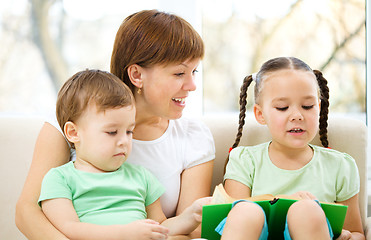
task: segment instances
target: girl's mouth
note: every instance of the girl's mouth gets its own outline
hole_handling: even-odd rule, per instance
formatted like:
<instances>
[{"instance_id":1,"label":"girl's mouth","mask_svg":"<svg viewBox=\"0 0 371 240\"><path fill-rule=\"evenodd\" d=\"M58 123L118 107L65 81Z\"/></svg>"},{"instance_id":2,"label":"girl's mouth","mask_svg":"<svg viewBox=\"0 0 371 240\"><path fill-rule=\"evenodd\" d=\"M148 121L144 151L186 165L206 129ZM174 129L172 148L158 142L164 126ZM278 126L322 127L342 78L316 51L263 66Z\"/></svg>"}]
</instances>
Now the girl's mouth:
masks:
<instances>
[{"instance_id":1,"label":"girl's mouth","mask_svg":"<svg viewBox=\"0 0 371 240\"><path fill-rule=\"evenodd\" d=\"M299 128L295 128L290 130L287 132L294 133L299 133L304 132L304 130Z\"/></svg>"}]
</instances>

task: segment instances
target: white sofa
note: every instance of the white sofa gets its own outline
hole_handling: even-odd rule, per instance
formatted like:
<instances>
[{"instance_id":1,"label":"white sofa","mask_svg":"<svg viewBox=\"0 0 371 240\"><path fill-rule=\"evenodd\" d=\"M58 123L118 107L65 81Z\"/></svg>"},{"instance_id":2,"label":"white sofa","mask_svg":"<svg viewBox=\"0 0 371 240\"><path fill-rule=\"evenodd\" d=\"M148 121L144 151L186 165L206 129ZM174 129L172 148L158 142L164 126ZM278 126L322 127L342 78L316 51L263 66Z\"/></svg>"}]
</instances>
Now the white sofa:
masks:
<instances>
[{"instance_id":1,"label":"white sofa","mask_svg":"<svg viewBox=\"0 0 371 240\"><path fill-rule=\"evenodd\" d=\"M17 240L26 239L17 229L14 222L15 209L15 205L23 186L32 158L34 145L39 131L43 123L43 119L39 117L20 117L0 116L0 185L3 190L0 199L0 239L9 240ZM366 232L371 220L366 218L367 208L367 163L366 159L367 131L365 124L360 121L348 118L336 117L330 117L329 122L329 139L330 147L350 154L356 159L361 178L360 207L365 230ZM227 156L229 147L233 144L237 129L238 117L235 115L219 115L215 116L206 116L201 118L210 128L214 137L216 146L216 158L214 170L212 191L215 185L222 181L224 163ZM269 133L265 126L258 125L252 117L248 116L244 134L240 145L251 145L263 142L269 140ZM320 144L318 136L314 139L313 143L318 145ZM368 237L367 239L371 239L371 232Z\"/></svg>"}]
</instances>

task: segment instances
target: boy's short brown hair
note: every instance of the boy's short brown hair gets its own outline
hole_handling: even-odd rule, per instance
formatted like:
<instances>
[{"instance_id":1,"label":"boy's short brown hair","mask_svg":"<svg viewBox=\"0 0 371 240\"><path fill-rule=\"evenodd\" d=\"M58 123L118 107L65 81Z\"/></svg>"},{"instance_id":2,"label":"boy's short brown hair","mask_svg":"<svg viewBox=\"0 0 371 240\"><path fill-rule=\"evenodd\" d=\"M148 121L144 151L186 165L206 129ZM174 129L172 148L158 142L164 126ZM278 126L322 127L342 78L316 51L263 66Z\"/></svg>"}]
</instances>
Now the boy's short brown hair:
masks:
<instances>
[{"instance_id":1,"label":"boy's short brown hair","mask_svg":"<svg viewBox=\"0 0 371 240\"><path fill-rule=\"evenodd\" d=\"M75 74L65 82L59 91L56 106L56 114L59 125L63 131L65 123L69 121L75 122L86 109L89 104L93 103L96 105L98 112L113 108L130 106L135 104L134 98L132 93L128 86L125 84L117 77L111 73L99 70L87 70L81 71Z\"/></svg>"}]
</instances>

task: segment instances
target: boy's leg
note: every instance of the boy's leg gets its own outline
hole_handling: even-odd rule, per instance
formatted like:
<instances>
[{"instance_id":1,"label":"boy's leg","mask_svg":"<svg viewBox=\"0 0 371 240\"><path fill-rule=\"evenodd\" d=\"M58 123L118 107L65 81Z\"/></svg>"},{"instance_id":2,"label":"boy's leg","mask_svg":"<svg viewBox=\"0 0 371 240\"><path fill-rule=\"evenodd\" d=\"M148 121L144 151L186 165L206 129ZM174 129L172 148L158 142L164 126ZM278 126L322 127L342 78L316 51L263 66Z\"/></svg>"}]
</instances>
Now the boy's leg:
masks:
<instances>
[{"instance_id":1,"label":"boy's leg","mask_svg":"<svg viewBox=\"0 0 371 240\"><path fill-rule=\"evenodd\" d=\"M219 226L224 224L221 223L216 230L222 235L221 240L226 240L253 239L260 240L267 239L268 233L268 229L265 214L262 208L258 204L245 201L243 201L233 206L226 219L225 226Z\"/></svg>"},{"instance_id":2,"label":"boy's leg","mask_svg":"<svg viewBox=\"0 0 371 240\"><path fill-rule=\"evenodd\" d=\"M300 239L307 240L312 239L325 240L332 239L332 232L331 227L328 222L326 218L325 214L320 206L316 201L306 199L298 201L291 205L288 211L287 216L286 228L284 234L286 240L293 239Z\"/></svg>"}]
</instances>

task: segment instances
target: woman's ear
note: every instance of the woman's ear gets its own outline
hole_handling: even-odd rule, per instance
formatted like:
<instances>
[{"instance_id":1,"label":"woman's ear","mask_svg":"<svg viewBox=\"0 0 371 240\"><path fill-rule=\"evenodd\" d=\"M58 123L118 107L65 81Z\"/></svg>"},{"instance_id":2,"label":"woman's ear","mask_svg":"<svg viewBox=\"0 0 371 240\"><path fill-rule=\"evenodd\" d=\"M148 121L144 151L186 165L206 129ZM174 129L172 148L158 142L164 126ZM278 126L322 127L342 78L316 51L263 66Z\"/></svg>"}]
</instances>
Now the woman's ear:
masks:
<instances>
[{"instance_id":1,"label":"woman's ear","mask_svg":"<svg viewBox=\"0 0 371 240\"><path fill-rule=\"evenodd\" d=\"M262 108L260 105L256 104L255 103L253 110L254 110L254 114L257 121L259 123L263 125L267 124L266 123L263 115Z\"/></svg>"},{"instance_id":2,"label":"woman's ear","mask_svg":"<svg viewBox=\"0 0 371 240\"><path fill-rule=\"evenodd\" d=\"M132 64L127 68L127 72L130 80L134 86L138 88L142 88L142 84L143 68L136 64Z\"/></svg>"},{"instance_id":3,"label":"woman's ear","mask_svg":"<svg viewBox=\"0 0 371 240\"><path fill-rule=\"evenodd\" d=\"M71 142L75 144L76 143L80 141L77 127L73 122L69 121L65 123L64 127L64 131L66 139Z\"/></svg>"}]
</instances>

